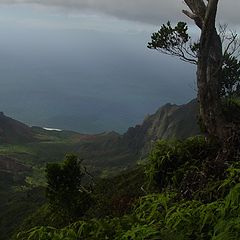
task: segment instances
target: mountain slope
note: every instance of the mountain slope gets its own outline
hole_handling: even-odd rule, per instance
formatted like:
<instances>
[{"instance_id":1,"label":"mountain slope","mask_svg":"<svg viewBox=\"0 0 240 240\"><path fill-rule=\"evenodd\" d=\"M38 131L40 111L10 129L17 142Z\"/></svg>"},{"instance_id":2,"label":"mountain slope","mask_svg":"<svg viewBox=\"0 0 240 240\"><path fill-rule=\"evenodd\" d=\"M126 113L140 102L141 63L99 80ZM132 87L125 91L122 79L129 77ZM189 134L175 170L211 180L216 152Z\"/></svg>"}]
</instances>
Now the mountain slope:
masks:
<instances>
[{"instance_id":1,"label":"mountain slope","mask_svg":"<svg viewBox=\"0 0 240 240\"><path fill-rule=\"evenodd\" d=\"M0 144L9 144L26 142L30 142L34 141L34 137L31 128L24 124L9 117L5 116L3 112L0 112Z\"/></svg>"},{"instance_id":2,"label":"mountain slope","mask_svg":"<svg viewBox=\"0 0 240 240\"><path fill-rule=\"evenodd\" d=\"M88 164L102 169L106 167L114 167L119 168L134 164L137 159L146 155L154 142L159 139L166 139L175 138L182 139L199 134L200 132L197 122L197 114L198 110L197 101L194 100L186 104L178 106L178 105L167 104L158 109L156 113L145 118L142 124L129 128L125 134L121 135L114 132L91 135L81 134L73 132L63 131L47 131L41 128L35 127L31 128L0 113L0 144L28 143L32 143L24 146L28 155L23 156L27 159L30 158L34 163L38 162L40 164L44 161L50 162L63 159L64 155L68 152L73 152L78 154L85 159ZM14 152L14 157L17 157ZM31 155L28 154L30 151Z\"/></svg>"},{"instance_id":3,"label":"mountain slope","mask_svg":"<svg viewBox=\"0 0 240 240\"><path fill-rule=\"evenodd\" d=\"M140 154L144 154L148 151L152 144L154 142L158 139L169 139L173 138L182 139L199 134L200 134L200 130L197 121L198 105L196 100L192 100L192 101L186 104L182 105L177 105L167 104L163 106L154 114L149 116L144 120L142 124L134 127L129 128L127 132L123 136L123 141L128 145L131 150Z\"/></svg>"}]
</instances>

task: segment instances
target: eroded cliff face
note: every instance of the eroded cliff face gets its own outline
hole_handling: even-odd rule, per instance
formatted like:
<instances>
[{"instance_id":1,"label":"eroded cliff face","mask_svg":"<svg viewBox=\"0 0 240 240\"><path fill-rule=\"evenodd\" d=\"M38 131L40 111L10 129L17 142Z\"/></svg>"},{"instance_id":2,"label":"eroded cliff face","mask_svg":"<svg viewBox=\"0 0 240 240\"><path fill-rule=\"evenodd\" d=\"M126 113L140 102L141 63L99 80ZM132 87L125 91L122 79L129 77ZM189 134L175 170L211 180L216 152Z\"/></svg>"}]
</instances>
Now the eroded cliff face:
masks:
<instances>
[{"instance_id":1,"label":"eroded cliff face","mask_svg":"<svg viewBox=\"0 0 240 240\"><path fill-rule=\"evenodd\" d=\"M185 139L185 138L200 134L200 129L197 123L198 105L196 100L192 100L192 101L186 104L182 105L177 105L167 104L160 108L156 113L145 118L142 124L128 129L128 130L123 136L123 141L128 145L131 150L136 152L140 155L145 155L149 150L156 140L161 139L170 139L174 138L179 139Z\"/></svg>"}]
</instances>

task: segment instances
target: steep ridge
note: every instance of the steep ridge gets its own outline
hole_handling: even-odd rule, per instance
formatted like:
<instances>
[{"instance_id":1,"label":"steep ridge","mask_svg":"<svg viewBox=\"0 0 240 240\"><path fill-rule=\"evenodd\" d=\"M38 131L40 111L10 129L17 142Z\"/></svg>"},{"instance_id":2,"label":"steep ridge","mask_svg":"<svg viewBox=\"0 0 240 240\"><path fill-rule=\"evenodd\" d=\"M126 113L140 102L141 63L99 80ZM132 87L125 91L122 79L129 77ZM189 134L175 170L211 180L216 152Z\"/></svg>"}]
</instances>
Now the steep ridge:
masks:
<instances>
[{"instance_id":1,"label":"steep ridge","mask_svg":"<svg viewBox=\"0 0 240 240\"><path fill-rule=\"evenodd\" d=\"M197 117L198 107L196 99L190 102L183 105L167 104L161 107L153 114L146 117L142 124L134 127L130 127L126 133L122 135L115 132L105 133L90 135L67 131L48 131L38 127L29 127L24 124L5 116L3 113L0 113L0 144L9 144L35 142L35 145L29 144L39 151L35 152L34 162L39 158L40 162L48 156L47 162L56 159L62 159L65 153L70 152L76 152L88 162L88 164L102 168L108 166L113 166L118 167L134 164L137 159L146 155L155 141L159 139L169 139L173 138L182 139L199 134L201 133L197 123ZM47 150L51 152L46 153Z\"/></svg>"},{"instance_id":2,"label":"steep ridge","mask_svg":"<svg viewBox=\"0 0 240 240\"><path fill-rule=\"evenodd\" d=\"M198 107L197 100L193 100L188 103L183 105L167 104L159 108L156 113L145 118L145 119L141 125L137 125L134 127L129 128L127 132L123 136L123 140L125 144L127 144L130 149L139 155L145 155L148 151L152 144L158 139L184 139L201 133L197 122Z\"/></svg>"},{"instance_id":3,"label":"steep ridge","mask_svg":"<svg viewBox=\"0 0 240 240\"><path fill-rule=\"evenodd\" d=\"M34 138L31 128L24 124L9 117L5 116L3 112L0 112L0 144L11 144L16 143L31 142L35 139Z\"/></svg>"}]
</instances>

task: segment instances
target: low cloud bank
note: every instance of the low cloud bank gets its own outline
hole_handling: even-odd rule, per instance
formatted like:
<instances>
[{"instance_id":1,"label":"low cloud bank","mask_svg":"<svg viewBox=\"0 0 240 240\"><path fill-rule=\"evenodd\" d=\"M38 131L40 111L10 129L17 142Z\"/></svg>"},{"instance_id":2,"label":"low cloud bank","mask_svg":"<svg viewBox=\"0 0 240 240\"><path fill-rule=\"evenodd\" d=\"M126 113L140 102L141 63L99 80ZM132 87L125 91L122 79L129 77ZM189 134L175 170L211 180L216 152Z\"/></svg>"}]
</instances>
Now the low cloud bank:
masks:
<instances>
[{"instance_id":1,"label":"low cloud bank","mask_svg":"<svg viewBox=\"0 0 240 240\"><path fill-rule=\"evenodd\" d=\"M93 11L117 17L117 18L142 22L156 25L160 25L163 21L165 22L168 20L183 20L186 18L181 14L181 10L185 7L182 0L115 0L0 0L0 4L22 4L20 3L29 4L37 4L47 6L52 6L71 9L83 11ZM219 19L224 22L229 22L227 23L238 25L240 21L239 17L240 1L235 0L219 1Z\"/></svg>"}]
</instances>

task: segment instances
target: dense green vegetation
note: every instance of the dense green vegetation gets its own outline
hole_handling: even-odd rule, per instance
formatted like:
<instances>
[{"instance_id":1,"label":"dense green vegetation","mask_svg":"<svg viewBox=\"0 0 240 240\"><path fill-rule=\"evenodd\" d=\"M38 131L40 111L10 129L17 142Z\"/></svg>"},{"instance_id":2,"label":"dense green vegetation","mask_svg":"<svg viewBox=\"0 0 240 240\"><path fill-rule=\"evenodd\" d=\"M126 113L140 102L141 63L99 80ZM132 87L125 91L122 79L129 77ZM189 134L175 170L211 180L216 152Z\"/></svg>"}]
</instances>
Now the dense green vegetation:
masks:
<instances>
[{"instance_id":1,"label":"dense green vegetation","mask_svg":"<svg viewBox=\"0 0 240 240\"><path fill-rule=\"evenodd\" d=\"M208 143L203 137L196 137L181 141L176 140L158 141L146 160L140 161L140 165L134 169L119 173L126 168L131 167L137 156L133 153L136 148L127 149L119 135L112 133L89 136L67 131L60 132L52 131L46 131L40 128L33 128L35 141L0 145L0 155L15 159L28 168L25 172L11 171L0 171L0 239L17 239L17 234L21 232L18 239L24 239L24 236L31 236L26 232L30 231L37 239L41 239L36 235L39 231L45 234L57 234L55 239L61 239L58 234L63 234L63 240L73 230L82 239L105 239L104 236L113 236L117 239L128 234L137 234L132 239L157 239L164 233L159 230L166 227L164 222L152 224L153 219L138 218L138 212L142 209L142 215L147 216L147 205L151 210L151 207L161 205L163 196L169 196L168 209L179 211L182 206L197 207L205 207L212 203L224 202L231 189L238 183L238 176L239 168L235 161L229 162L225 165L215 161L219 146L214 143ZM56 168L63 160L66 152L74 153L85 159L83 164L92 175L100 177L94 180L88 202L91 207L82 214L75 209L76 215L72 220L60 213L67 211L67 204L60 207L52 208L45 197L46 179L45 174L47 163L53 163ZM233 97L224 102L230 118L234 108L239 108L239 99ZM140 127L136 128L136 138L128 135L124 136L127 145L136 143L136 140L148 135L144 132L138 135ZM74 205L77 201L81 206L81 196L77 196L74 203L69 197L67 203ZM170 216L168 212L164 213L158 211L156 207L155 216L158 220L158 214L166 214L165 217ZM140 237L137 235L146 234L152 237ZM149 125L141 127L148 129L153 125ZM156 237L151 235L152 231L156 232ZM82 183L86 184L88 180L84 179ZM148 142L148 138L143 141ZM83 232L79 233L80 228ZM44 235L43 239L47 239Z\"/></svg>"},{"instance_id":2,"label":"dense green vegetation","mask_svg":"<svg viewBox=\"0 0 240 240\"><path fill-rule=\"evenodd\" d=\"M66 131L59 132L55 131L47 131L41 128L34 127L31 131L35 141L25 142L19 142L0 144L0 161L6 168L0 164L0 240L6 240L15 231L17 231L18 227L28 216L36 211L40 206L46 202L45 197L45 190L38 189L46 186L46 180L45 171L47 163L62 162L66 153L74 153L79 155L79 157L84 158L84 164L91 173L96 176L104 175L104 177L111 175L115 175L129 165L133 164L136 157L118 143L119 135L110 134L88 135L83 135L78 133ZM18 163L22 167L27 169L23 171L18 170ZM31 201L31 196L34 191L35 196L35 200ZM40 222L38 223L41 224L48 221ZM127 160L129 164L124 164Z\"/></svg>"},{"instance_id":3,"label":"dense green vegetation","mask_svg":"<svg viewBox=\"0 0 240 240\"><path fill-rule=\"evenodd\" d=\"M17 141L18 138L12 142L5 142L0 144L0 220L1 225L0 230L0 239L8 239L13 232L17 232L19 228L24 229L28 229L37 225L47 225L55 227L61 227L66 226L68 222L56 220L56 216L52 216L45 199L45 193L46 181L45 170L48 163L62 163L66 153L73 153L84 159L83 164L91 174L102 179L94 181L94 207L89 210L87 214L88 218L94 217L113 216L121 216L124 209L128 214L131 208L131 203L136 201L134 200L145 193L142 190L144 176L142 167L129 173L129 171L116 177L120 173L134 167L139 156L147 153L152 139L175 136L179 138L183 138L197 133L195 122L185 120L190 119L196 114L197 107L194 100L188 104L181 106L172 105L168 104L145 120L143 124L130 129L122 136L114 132L91 135L81 134L69 131L47 131L38 127L28 127L12 119L2 116L5 120L11 122L3 129L12 128L11 140L20 132L23 137L30 133L32 139L27 138L26 141ZM37 200L28 202L28 196L34 191ZM166 133L167 125L165 125L170 122L175 127ZM2 168L1 163L6 166L9 161L13 161L9 169ZM18 171L18 164L26 170ZM166 118L171 111L171 119ZM112 176L116 176L110 180L106 180ZM85 184L86 179L82 180ZM121 204L118 202L123 199ZM160 130L156 132L156 128ZM116 187L118 190L116 194Z\"/></svg>"},{"instance_id":4,"label":"dense green vegetation","mask_svg":"<svg viewBox=\"0 0 240 240\"><path fill-rule=\"evenodd\" d=\"M239 217L240 211L239 207L240 201L240 166L238 162L234 161L225 164L215 161L219 146L213 142L209 143L202 137L196 137L182 141L158 141L149 156L148 161L132 172L128 172L111 179L98 181L92 194L93 200L93 206L78 221L62 226L52 223L42 224L42 227L35 227L30 229L25 225L15 239L24 240L41 239L45 240L64 239L147 239L175 240L184 239L215 239L239 239L240 232ZM42 213L37 216L41 219L47 212L46 208L41 208ZM29 219L36 222L36 215Z\"/></svg>"},{"instance_id":5,"label":"dense green vegetation","mask_svg":"<svg viewBox=\"0 0 240 240\"><path fill-rule=\"evenodd\" d=\"M71 222L79 218L84 215L86 211L90 208L92 200L91 197L91 188L83 187L82 180L86 173L81 165L81 162L76 155L67 155L63 163L61 164L56 163L54 164L48 164L46 168L47 186L46 191L46 195L49 201L49 206L52 212L53 212L61 218L66 219Z\"/></svg>"},{"instance_id":6,"label":"dense green vegetation","mask_svg":"<svg viewBox=\"0 0 240 240\"><path fill-rule=\"evenodd\" d=\"M10 237L19 227L22 223L25 218L34 213L45 203L45 190L42 188L34 188L34 189L23 191L10 191L8 190L4 191L0 191L0 196L1 200L0 211L0 240L5 240L10 239Z\"/></svg>"},{"instance_id":7,"label":"dense green vegetation","mask_svg":"<svg viewBox=\"0 0 240 240\"><path fill-rule=\"evenodd\" d=\"M50 239L54 239L53 233L57 239L67 239L66 235L73 234L71 239L114 239L143 239L168 239L166 237L175 238L166 231L164 236L164 230L167 226L169 232L175 233L164 221L160 222L159 218L168 219L175 211L179 212L184 205L187 210L184 214L189 215L190 209L195 209L198 214L204 214L199 211L213 203L218 212L233 187L238 184L239 167L236 161L230 162L226 165L215 161L219 146L213 142L209 144L203 137L196 137L181 141L176 140L158 141L146 160L140 161L140 165L134 169L119 173L125 168L131 167L137 157L133 152L141 149L134 146L136 140L144 137L142 146L151 139L147 134L153 124L145 125L136 128L134 133L135 139L131 134L127 134L122 138L127 144L122 141L118 134L112 133L89 136L67 131L60 132L52 131L46 131L40 128L33 128L35 140L31 142L8 144L0 144L0 155L15 159L28 168L25 172L11 171L0 171L0 239L23 239L30 237L29 239L47 239L46 233ZM64 166L55 163L63 162L65 152L72 152L85 159L83 163L94 176L104 177L104 179L95 179L88 201L90 208L83 211L74 210L77 215L70 219L66 214L68 208L67 204L52 208L50 202L45 199L46 183L45 171L47 163L53 163L48 166ZM231 97L224 102L229 117L234 113L239 112L232 109L239 108L239 99ZM83 202L80 195L75 198L75 204L69 196L67 203L74 206L77 201L80 206ZM166 212L159 211L166 196L168 200ZM155 209L152 219L147 217L151 208ZM211 232L217 223L212 221ZM134 147L130 149L126 148L131 142ZM190 219L190 223L195 226L194 220ZM204 234L213 234L206 231L204 226ZM200 231L193 227L192 232ZM88 180L84 179L82 183L86 184ZM148 129L142 133L140 129ZM218 215L217 219L225 219ZM158 117L153 115L153 121ZM183 238L187 238L184 231ZM198 238L194 235L193 240ZM199 215L195 217L199 220ZM53 176L55 171L53 167ZM40 233L44 235L39 237Z\"/></svg>"}]
</instances>

